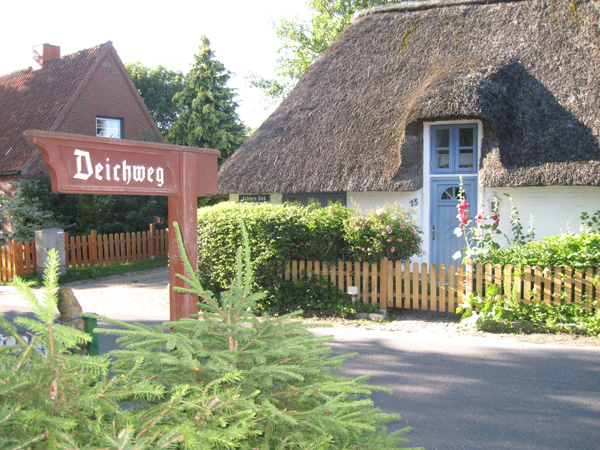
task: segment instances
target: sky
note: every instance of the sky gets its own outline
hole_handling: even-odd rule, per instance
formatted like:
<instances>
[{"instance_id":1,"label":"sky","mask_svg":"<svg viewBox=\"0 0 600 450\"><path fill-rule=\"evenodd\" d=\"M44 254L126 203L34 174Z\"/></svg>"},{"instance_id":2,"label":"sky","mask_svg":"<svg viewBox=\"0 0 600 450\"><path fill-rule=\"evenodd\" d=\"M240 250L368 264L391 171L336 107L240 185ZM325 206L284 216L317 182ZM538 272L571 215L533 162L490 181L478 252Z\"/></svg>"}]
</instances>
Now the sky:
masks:
<instances>
[{"instance_id":1,"label":"sky","mask_svg":"<svg viewBox=\"0 0 600 450\"><path fill-rule=\"evenodd\" d=\"M296 18L307 19L311 16L304 0L119 0L104 0L100 2L85 0L29 0L11 1L3 0L0 9L4 24L0 28L0 74L6 74L32 66L33 46L44 43L60 46L64 56L111 40L123 63L141 62L150 67L161 65L169 69L186 73L191 67L203 36L207 36L217 59L233 74L229 86L237 90L238 113L245 124L253 128L266 119L275 106L269 106L259 89L249 87L247 77L251 71L268 78L274 76L279 42L273 24L284 18Z\"/></svg>"}]
</instances>

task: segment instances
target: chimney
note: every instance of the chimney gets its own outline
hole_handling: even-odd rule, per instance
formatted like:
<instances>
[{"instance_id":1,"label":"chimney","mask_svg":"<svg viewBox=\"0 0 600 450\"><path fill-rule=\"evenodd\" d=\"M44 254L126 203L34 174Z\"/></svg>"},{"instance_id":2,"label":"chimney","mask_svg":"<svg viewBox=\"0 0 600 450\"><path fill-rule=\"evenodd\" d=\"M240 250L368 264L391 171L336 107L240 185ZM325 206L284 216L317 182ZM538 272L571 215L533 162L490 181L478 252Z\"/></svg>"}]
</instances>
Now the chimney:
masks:
<instances>
[{"instance_id":1,"label":"chimney","mask_svg":"<svg viewBox=\"0 0 600 450\"><path fill-rule=\"evenodd\" d=\"M34 71L43 68L46 64L48 62L54 59L60 58L60 46L56 46L52 45L45 43L47 44L40 44L33 47Z\"/></svg>"}]
</instances>

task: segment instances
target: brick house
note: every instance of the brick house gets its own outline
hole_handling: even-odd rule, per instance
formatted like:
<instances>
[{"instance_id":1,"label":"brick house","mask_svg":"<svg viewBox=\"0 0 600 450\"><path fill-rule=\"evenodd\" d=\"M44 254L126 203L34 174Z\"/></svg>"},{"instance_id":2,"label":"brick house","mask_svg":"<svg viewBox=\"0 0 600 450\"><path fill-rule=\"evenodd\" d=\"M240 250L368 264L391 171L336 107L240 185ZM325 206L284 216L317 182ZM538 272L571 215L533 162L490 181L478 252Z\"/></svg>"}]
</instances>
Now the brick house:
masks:
<instances>
[{"instance_id":1,"label":"brick house","mask_svg":"<svg viewBox=\"0 0 600 450\"><path fill-rule=\"evenodd\" d=\"M11 197L22 179L40 179L48 175L39 152L24 139L23 134L24 130L33 129L126 139L138 139L165 142L111 42L61 57L59 46L44 44L34 47L34 60L35 66L6 75L0 76L0 195ZM9 231L9 224L3 219L3 231Z\"/></svg>"}]
</instances>

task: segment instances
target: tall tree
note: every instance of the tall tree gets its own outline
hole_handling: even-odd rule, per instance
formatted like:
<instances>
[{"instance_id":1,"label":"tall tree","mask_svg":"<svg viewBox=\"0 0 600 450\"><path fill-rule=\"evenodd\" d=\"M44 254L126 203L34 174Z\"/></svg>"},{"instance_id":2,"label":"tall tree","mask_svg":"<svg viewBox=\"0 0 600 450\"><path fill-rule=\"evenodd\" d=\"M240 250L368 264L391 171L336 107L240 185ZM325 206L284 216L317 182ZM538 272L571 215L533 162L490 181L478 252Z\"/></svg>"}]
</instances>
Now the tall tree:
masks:
<instances>
[{"instance_id":1,"label":"tall tree","mask_svg":"<svg viewBox=\"0 0 600 450\"><path fill-rule=\"evenodd\" d=\"M126 64L125 66L129 74L163 136L165 136L181 111L181 109L173 100L174 95L183 90L184 86L183 80L184 78L181 72L172 71L162 66L152 67L148 67L139 62L131 64Z\"/></svg>"},{"instance_id":2,"label":"tall tree","mask_svg":"<svg viewBox=\"0 0 600 450\"><path fill-rule=\"evenodd\" d=\"M397 2L402 0L309 0L306 5L313 13L308 23L299 19L282 19L276 28L277 35L282 42L278 52L280 56L277 65L277 75L275 79L267 79L256 74L252 75L250 81L252 85L263 90L267 96L275 100L281 100L288 94L305 71L330 45L351 21L353 16L357 11L373 6Z\"/></svg>"},{"instance_id":3,"label":"tall tree","mask_svg":"<svg viewBox=\"0 0 600 450\"><path fill-rule=\"evenodd\" d=\"M222 162L238 148L245 139L247 134L247 129L242 123L236 111L235 91L226 85L231 76L222 63L216 60L208 38L202 36L202 42L193 67L185 77L183 90L175 95L174 102L181 112L175 121L166 137L167 142L175 144L218 149L222 152L219 161Z\"/></svg>"}]
</instances>

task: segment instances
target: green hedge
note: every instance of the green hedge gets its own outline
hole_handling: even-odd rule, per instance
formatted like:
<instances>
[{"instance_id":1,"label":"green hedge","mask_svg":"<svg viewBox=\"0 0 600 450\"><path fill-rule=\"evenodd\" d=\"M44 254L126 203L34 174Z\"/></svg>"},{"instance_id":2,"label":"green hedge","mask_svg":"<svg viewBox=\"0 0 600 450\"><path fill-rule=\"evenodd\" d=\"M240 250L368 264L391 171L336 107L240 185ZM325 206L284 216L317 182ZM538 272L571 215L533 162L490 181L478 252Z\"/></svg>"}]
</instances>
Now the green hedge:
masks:
<instances>
[{"instance_id":1,"label":"green hedge","mask_svg":"<svg viewBox=\"0 0 600 450\"><path fill-rule=\"evenodd\" d=\"M578 234L569 233L559 236L553 236L500 250L493 250L483 256L479 262L504 265L508 264L515 265L525 265L547 267L570 267L576 269L596 268L600 266L600 232L592 230Z\"/></svg>"},{"instance_id":2,"label":"green hedge","mask_svg":"<svg viewBox=\"0 0 600 450\"><path fill-rule=\"evenodd\" d=\"M289 305L298 303L299 286L284 286L281 276L290 260L318 260L327 264L353 260L375 262L386 256L393 260L406 261L420 252L421 235L409 213L396 204L364 214L338 204L325 208L282 205L225 202L209 207L200 209L198 216L199 252L198 258L199 277L205 288L218 292L228 289L228 281L234 277L236 249L242 244L240 222L244 223L247 229L254 270L256 288L269 293L260 308L270 312L283 312L289 310ZM309 298L309 290L326 289L329 297L340 301L348 295L338 292L326 283L314 284L304 283ZM338 311L347 311L346 305L337 305L331 309ZM294 299L289 298L292 291Z\"/></svg>"}]
</instances>

